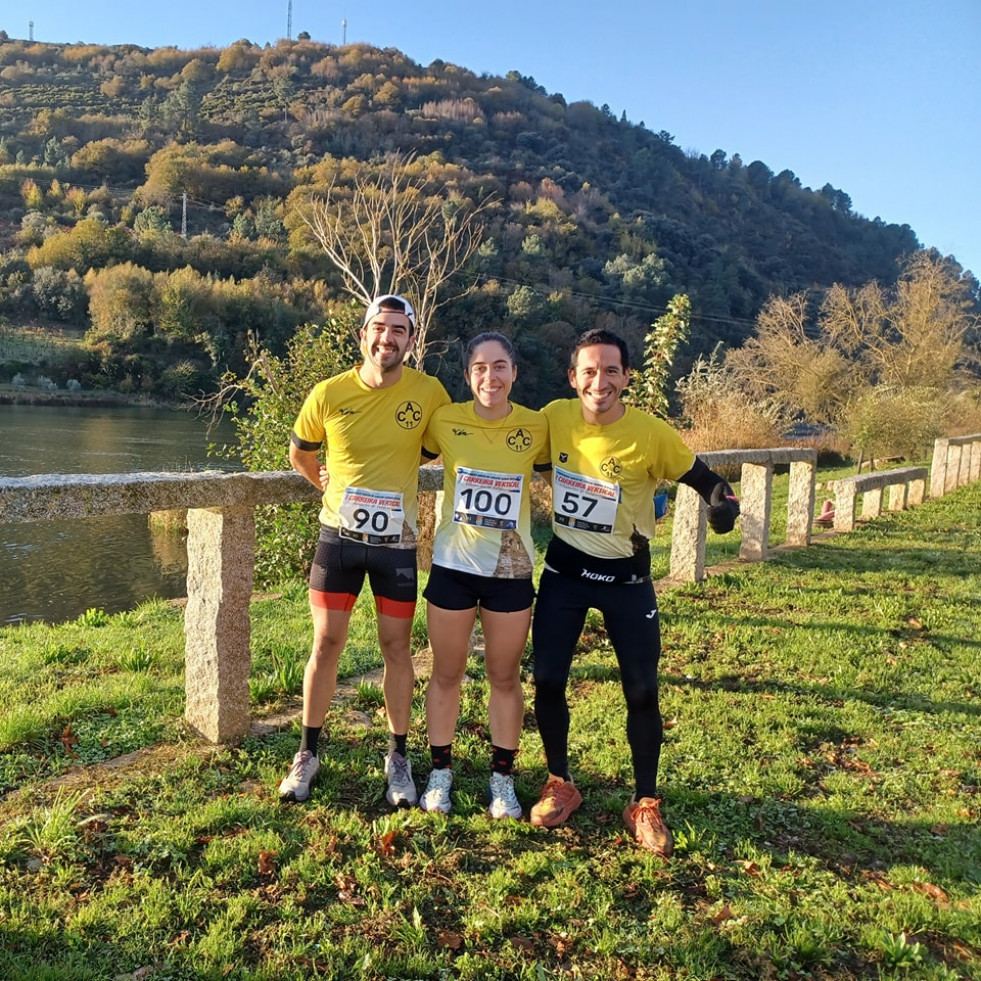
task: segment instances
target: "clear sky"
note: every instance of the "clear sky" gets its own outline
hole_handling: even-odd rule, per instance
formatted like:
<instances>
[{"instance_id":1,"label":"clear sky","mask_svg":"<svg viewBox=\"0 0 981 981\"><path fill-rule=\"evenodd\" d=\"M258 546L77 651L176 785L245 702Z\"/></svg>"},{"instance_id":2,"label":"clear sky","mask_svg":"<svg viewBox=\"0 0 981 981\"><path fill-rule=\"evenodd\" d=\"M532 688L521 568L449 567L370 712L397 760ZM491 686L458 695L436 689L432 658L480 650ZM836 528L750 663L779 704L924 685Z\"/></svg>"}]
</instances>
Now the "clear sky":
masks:
<instances>
[{"instance_id":1,"label":"clear sky","mask_svg":"<svg viewBox=\"0 0 981 981\"><path fill-rule=\"evenodd\" d=\"M392 0L292 0L292 36L307 30L314 40L336 44L359 41L399 49L423 66L438 58L479 73L502 74L514 69L570 101L588 100L655 131L668 130L682 149L710 154L718 147L748 163L759 158L776 173L788 168L813 189L829 183L850 195L856 213L911 226L923 244L950 254L981 277L981 0L610 0L567 0L560 4L505 0L483 4L426 0L409 4ZM168 0L159 4L125 0L4 0L0 25L12 37L27 38L31 20L35 41L223 47L243 36L261 45L287 36L288 0Z\"/></svg>"}]
</instances>

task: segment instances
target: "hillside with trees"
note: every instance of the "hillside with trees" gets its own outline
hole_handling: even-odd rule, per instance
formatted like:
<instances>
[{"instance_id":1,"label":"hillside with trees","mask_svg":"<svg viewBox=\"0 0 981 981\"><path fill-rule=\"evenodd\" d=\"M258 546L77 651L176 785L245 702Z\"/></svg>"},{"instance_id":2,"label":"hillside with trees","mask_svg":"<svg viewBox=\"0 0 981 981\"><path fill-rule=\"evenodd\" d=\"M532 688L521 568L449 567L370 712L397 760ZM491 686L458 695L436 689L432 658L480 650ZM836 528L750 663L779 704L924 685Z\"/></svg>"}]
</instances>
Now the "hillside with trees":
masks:
<instances>
[{"instance_id":1,"label":"hillside with trees","mask_svg":"<svg viewBox=\"0 0 981 981\"><path fill-rule=\"evenodd\" d=\"M262 47L243 39L221 50L42 44L12 39L0 30L0 317L11 323L84 328L85 344L45 369L54 382L176 399L215 387L226 370L241 371L254 344L281 353L300 324L321 321L347 303L343 280L310 219L318 202L351 203L360 187L383 181L395 158L441 229L472 221L476 237L429 319L426 364L456 387L455 339L481 329L502 328L515 338L522 360L521 399L536 405L565 391L555 363L581 329L599 324L620 330L640 353L648 327L679 293L691 298L691 332L678 372L719 345L740 347L769 298L816 289L897 283L901 258L920 248L913 229L859 216L843 189L803 187L794 174L718 150L708 156L682 152L671 134L545 90L527 75L483 76L439 60L422 67L395 49L319 44L305 36ZM974 304L978 281L965 275Z\"/></svg>"}]
</instances>

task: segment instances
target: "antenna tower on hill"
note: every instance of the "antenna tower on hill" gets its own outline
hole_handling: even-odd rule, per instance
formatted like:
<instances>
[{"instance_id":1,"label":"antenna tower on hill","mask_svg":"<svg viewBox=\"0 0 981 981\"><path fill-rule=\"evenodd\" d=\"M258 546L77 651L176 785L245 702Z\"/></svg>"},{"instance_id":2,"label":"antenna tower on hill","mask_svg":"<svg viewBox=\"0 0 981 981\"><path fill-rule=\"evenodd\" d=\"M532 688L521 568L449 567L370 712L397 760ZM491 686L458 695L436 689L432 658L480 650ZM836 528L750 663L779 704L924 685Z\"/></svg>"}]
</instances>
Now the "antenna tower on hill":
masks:
<instances>
[{"instance_id":1,"label":"antenna tower on hill","mask_svg":"<svg viewBox=\"0 0 981 981\"><path fill-rule=\"evenodd\" d=\"M288 0L287 34L287 40L292 40L292 0Z\"/></svg>"},{"instance_id":2,"label":"antenna tower on hill","mask_svg":"<svg viewBox=\"0 0 981 981\"><path fill-rule=\"evenodd\" d=\"M34 37L33 32L34 26L34 22L30 20L29 25L29 41L33 43Z\"/></svg>"}]
</instances>

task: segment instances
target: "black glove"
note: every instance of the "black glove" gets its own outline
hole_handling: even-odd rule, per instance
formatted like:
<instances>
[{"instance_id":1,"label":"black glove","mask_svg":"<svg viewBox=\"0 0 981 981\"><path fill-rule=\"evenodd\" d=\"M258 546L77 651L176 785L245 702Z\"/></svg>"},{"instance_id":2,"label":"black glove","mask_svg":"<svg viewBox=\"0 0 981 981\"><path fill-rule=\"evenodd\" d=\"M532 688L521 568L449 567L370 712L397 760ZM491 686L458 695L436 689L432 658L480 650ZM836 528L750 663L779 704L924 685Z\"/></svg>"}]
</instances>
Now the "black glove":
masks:
<instances>
[{"instance_id":1,"label":"black glove","mask_svg":"<svg viewBox=\"0 0 981 981\"><path fill-rule=\"evenodd\" d=\"M714 532L722 534L730 532L733 528L736 520L740 513L740 506L730 487L724 483L718 483L712 491L707 512L707 521Z\"/></svg>"}]
</instances>

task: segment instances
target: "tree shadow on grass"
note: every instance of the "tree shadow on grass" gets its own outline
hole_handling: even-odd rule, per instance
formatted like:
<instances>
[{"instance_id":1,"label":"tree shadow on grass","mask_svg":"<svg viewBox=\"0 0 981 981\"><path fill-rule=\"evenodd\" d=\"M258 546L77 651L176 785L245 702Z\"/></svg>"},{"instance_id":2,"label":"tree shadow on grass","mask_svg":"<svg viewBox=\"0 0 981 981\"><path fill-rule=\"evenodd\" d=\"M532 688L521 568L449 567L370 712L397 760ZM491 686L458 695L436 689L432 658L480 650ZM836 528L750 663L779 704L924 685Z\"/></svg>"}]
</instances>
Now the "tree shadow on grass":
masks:
<instances>
[{"instance_id":1,"label":"tree shadow on grass","mask_svg":"<svg viewBox=\"0 0 981 981\"><path fill-rule=\"evenodd\" d=\"M981 703L936 701L914 693L881 692L833 685L812 685L771 680L758 681L733 672L719 675L709 680L695 679L663 671L660 676L661 685L671 684L681 688L703 691L722 691L748 694L783 695L812 698L821 703L838 705L857 700L879 709L893 708L930 714L962 714L974 717L981 717ZM619 675L613 670L608 681Z\"/></svg>"}]
</instances>

